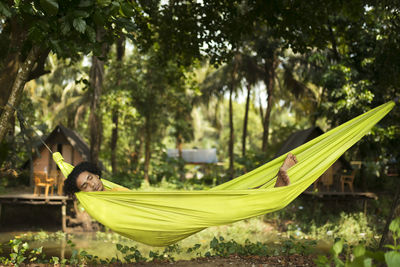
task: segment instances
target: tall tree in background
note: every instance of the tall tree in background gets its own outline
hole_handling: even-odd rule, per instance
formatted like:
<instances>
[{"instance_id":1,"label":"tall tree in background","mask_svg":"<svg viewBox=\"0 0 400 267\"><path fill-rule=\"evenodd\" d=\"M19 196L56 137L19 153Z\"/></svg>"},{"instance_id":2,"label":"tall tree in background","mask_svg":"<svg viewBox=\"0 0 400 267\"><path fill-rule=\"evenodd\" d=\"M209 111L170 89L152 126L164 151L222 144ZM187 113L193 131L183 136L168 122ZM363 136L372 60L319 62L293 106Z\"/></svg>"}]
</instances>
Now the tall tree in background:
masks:
<instances>
[{"instance_id":1,"label":"tall tree in background","mask_svg":"<svg viewBox=\"0 0 400 267\"><path fill-rule=\"evenodd\" d=\"M137 132L143 134L144 158L143 169L145 181L149 181L150 163L154 147L161 142L160 134L165 127L169 124L169 120L174 118L181 100L177 101L178 96L184 95L184 69L174 62L161 60L157 50L155 49L145 55L134 52L133 57L130 61L135 63L131 65L130 75L124 79L129 80L127 85L130 90L132 102L133 105L141 116L143 120L142 131Z\"/></svg>"},{"instance_id":2,"label":"tall tree in background","mask_svg":"<svg viewBox=\"0 0 400 267\"><path fill-rule=\"evenodd\" d=\"M236 53L234 58L228 63L224 65L206 77L202 85L203 98L205 103L209 103L212 97L216 97L220 99L224 99L225 94L229 94L229 133L228 150L229 162L228 177L233 180L234 176L234 130L233 115L234 111L233 106L233 98L239 88L242 77L240 72L241 56L239 53Z\"/></svg>"},{"instance_id":3,"label":"tall tree in background","mask_svg":"<svg viewBox=\"0 0 400 267\"><path fill-rule=\"evenodd\" d=\"M240 71L244 77L246 81L246 85L247 93L246 100L245 113L243 121L242 146L242 157L245 157L246 153L246 145L248 122L248 118L251 99L251 93L252 89L261 78L263 73L259 66L258 66L256 57L247 54L243 54L240 66Z\"/></svg>"},{"instance_id":4,"label":"tall tree in background","mask_svg":"<svg viewBox=\"0 0 400 267\"><path fill-rule=\"evenodd\" d=\"M265 112L263 112L264 116L262 118L263 129L262 142L262 151L267 153L270 127L270 121L273 103L274 103L274 97L276 84L277 74L276 72L280 62L279 56L282 51L282 47L283 45L282 40L273 38L270 37L270 31L267 29L262 29L259 34L259 38L255 40L254 45L254 50L256 51L257 55L261 61L258 63L262 66L263 72L263 79L266 89L267 95Z\"/></svg>"},{"instance_id":5,"label":"tall tree in background","mask_svg":"<svg viewBox=\"0 0 400 267\"><path fill-rule=\"evenodd\" d=\"M109 45L104 41L105 35L105 30L99 27L96 32L96 38L98 43L101 43L100 50L100 55L92 55L92 63L90 71L90 89L92 93L92 96L90 108L89 122L90 130L90 160L95 163L97 163L99 159L100 148L102 139L102 120L100 108L100 101L103 84L104 74L104 60L107 56L108 50Z\"/></svg>"},{"instance_id":6,"label":"tall tree in background","mask_svg":"<svg viewBox=\"0 0 400 267\"><path fill-rule=\"evenodd\" d=\"M117 162L116 158L117 154L118 130L119 120L119 108L117 104L112 108L112 131L110 143L111 153L111 162L112 172L115 174L117 171ZM117 40L116 47L116 61L117 59L116 85L120 87L122 77L121 74L122 70L121 70L123 62L122 63L125 52L125 39L123 35Z\"/></svg>"},{"instance_id":7,"label":"tall tree in background","mask_svg":"<svg viewBox=\"0 0 400 267\"><path fill-rule=\"evenodd\" d=\"M32 82L29 83L29 87L26 88L26 96L30 99L32 103L37 103L34 107L34 113L39 118L38 123L46 122L48 128L45 133L59 124L66 125L68 128L77 130L82 128L80 122L85 116L87 110L89 109L91 100L87 89L88 73L88 67L82 65L82 61L71 62L69 59L60 59L51 53L48 58L48 68L51 74L44 75Z\"/></svg>"}]
</instances>

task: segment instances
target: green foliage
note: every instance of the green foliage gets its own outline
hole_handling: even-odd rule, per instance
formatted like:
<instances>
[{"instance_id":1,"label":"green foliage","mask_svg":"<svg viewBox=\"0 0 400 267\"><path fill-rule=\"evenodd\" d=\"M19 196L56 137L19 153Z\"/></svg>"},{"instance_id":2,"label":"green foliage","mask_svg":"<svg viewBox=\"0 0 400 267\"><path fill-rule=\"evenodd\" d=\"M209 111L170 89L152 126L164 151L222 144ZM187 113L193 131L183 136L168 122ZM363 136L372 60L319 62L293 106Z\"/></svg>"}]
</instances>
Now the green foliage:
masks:
<instances>
[{"instance_id":1,"label":"green foliage","mask_svg":"<svg viewBox=\"0 0 400 267\"><path fill-rule=\"evenodd\" d=\"M29 250L29 244L20 239L16 238L9 241L8 246L10 247L11 253L9 254L9 258L0 258L0 264L19 266L24 262L31 263L39 263L44 261L45 256L42 252L42 247L36 248Z\"/></svg>"},{"instance_id":2,"label":"green foliage","mask_svg":"<svg viewBox=\"0 0 400 267\"><path fill-rule=\"evenodd\" d=\"M268 159L272 158L272 155L268 155L265 153L257 151L250 150L249 152L248 150L245 157L235 157L235 171L237 172L237 176L241 175L250 171L264 164L268 161Z\"/></svg>"},{"instance_id":3,"label":"green foliage","mask_svg":"<svg viewBox=\"0 0 400 267\"><path fill-rule=\"evenodd\" d=\"M137 174L133 174L126 172L118 172L113 174L109 177L111 178L110 181L131 189L139 188L141 185L143 181L143 177L141 173Z\"/></svg>"},{"instance_id":4,"label":"green foliage","mask_svg":"<svg viewBox=\"0 0 400 267\"><path fill-rule=\"evenodd\" d=\"M246 240L244 245L236 243L234 240L226 241L224 239L221 235L218 239L215 236L210 243L211 252L217 256L226 257L230 255L239 255L244 256L253 255L266 256L270 255L271 251L267 247L266 245L259 242L255 243L251 243L249 240Z\"/></svg>"},{"instance_id":5,"label":"green foliage","mask_svg":"<svg viewBox=\"0 0 400 267\"><path fill-rule=\"evenodd\" d=\"M161 152L161 153L157 155L152 165L152 174L150 177L150 181L153 185L159 183L163 180L172 183L177 184L182 181L179 175L181 169L184 169L184 161L181 159L168 157L165 152Z\"/></svg>"},{"instance_id":6,"label":"green foliage","mask_svg":"<svg viewBox=\"0 0 400 267\"><path fill-rule=\"evenodd\" d=\"M336 266L357 267L378 266L383 263L390 267L399 266L400 262L400 246L396 245L400 236L400 217L398 217L392 221L390 225L390 230L392 234L394 244L385 245L385 247L390 249L390 251L375 251L371 250L361 243L354 247L348 244L342 239L335 242L331 250L331 257L329 258L324 255L319 255L315 262L319 266L331 266L332 262Z\"/></svg>"},{"instance_id":7,"label":"green foliage","mask_svg":"<svg viewBox=\"0 0 400 267\"><path fill-rule=\"evenodd\" d=\"M136 246L131 247L127 246L124 246L120 244L116 244L116 246L117 250L121 252L123 255L123 259L124 259L126 263L139 262L144 262L148 260L146 258L142 256L141 252L139 250L138 251Z\"/></svg>"},{"instance_id":8,"label":"green foliage","mask_svg":"<svg viewBox=\"0 0 400 267\"><path fill-rule=\"evenodd\" d=\"M275 251L274 255L279 255L284 254L288 255L295 254L309 255L310 254L315 250L316 241L312 240L296 240L294 236L290 236L290 238L282 242L281 251Z\"/></svg>"},{"instance_id":9,"label":"green foliage","mask_svg":"<svg viewBox=\"0 0 400 267\"><path fill-rule=\"evenodd\" d=\"M321 227L317 227L313 222L311 225L310 231L312 236L317 237L327 237L331 236L338 237L342 238L346 240L350 243L354 243L360 240L364 240L368 239L373 236L373 229L369 226L366 215L362 213L347 214L342 212L339 218L328 222Z\"/></svg>"},{"instance_id":10,"label":"green foliage","mask_svg":"<svg viewBox=\"0 0 400 267\"><path fill-rule=\"evenodd\" d=\"M40 0L40 4L43 9L47 15L48 15L52 16L57 14L59 7L58 2L54 0Z\"/></svg>"},{"instance_id":11,"label":"green foliage","mask_svg":"<svg viewBox=\"0 0 400 267\"><path fill-rule=\"evenodd\" d=\"M265 229L256 230L254 223L258 220L253 219L251 223L245 225L241 224L236 226L239 230L235 234L235 227L231 227L227 233L223 234L215 229L209 231L211 241L207 244L201 239L206 238L201 232L198 237L190 237L194 240L188 245L183 242L159 249L145 247L128 239L113 233L97 233L97 238L103 242L116 243L116 254L110 258L106 258L93 255L87 251L77 249L75 244L70 240L66 241L71 250L71 256L65 260L54 256L47 258L41 248L29 250L28 240L42 240L66 237L59 234L55 235L40 233L38 238L33 239L33 235L24 235L10 241L8 245L11 251L9 257L0 258L0 264L6 264L45 263L65 265L82 265L128 263L136 263L154 261L174 262L176 259L214 256L227 257L231 255L246 256L278 256L298 254L303 255L318 255L316 262L317 266L376 266L384 262L389 266L397 266L400 253L400 248L397 244L400 231L400 219L396 218L390 225L390 230L393 236L394 244L385 245L390 251L373 251L367 242L349 242L342 238L336 240L331 247L329 257L317 249L317 243L314 239L297 237L289 234L287 238L282 235L279 240L274 242L269 241L265 242L266 237L262 237L263 241L257 241L248 239L240 241L243 236L259 236ZM272 235L274 231L269 231L268 236Z\"/></svg>"}]
</instances>

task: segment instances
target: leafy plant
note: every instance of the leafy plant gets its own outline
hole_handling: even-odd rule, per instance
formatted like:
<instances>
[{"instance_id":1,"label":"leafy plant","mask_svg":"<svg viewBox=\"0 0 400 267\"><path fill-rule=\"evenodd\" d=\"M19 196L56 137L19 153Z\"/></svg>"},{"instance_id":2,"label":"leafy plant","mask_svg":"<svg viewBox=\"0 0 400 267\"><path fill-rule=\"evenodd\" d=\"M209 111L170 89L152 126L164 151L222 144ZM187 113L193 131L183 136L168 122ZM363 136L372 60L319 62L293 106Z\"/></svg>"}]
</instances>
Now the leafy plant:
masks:
<instances>
[{"instance_id":1,"label":"leafy plant","mask_svg":"<svg viewBox=\"0 0 400 267\"><path fill-rule=\"evenodd\" d=\"M321 266L327 267L333 264L336 266L360 267L375 266L374 263L379 264L385 263L389 267L395 267L400 266L400 245L397 245L400 234L400 217L398 217L392 221L389 227L393 238L393 244L384 245L391 251L373 251L366 248L365 244L360 244L352 248L345 243L342 239L336 241L331 250L331 257L329 258L324 255L319 255L315 262L317 266Z\"/></svg>"},{"instance_id":2,"label":"leafy plant","mask_svg":"<svg viewBox=\"0 0 400 267\"><path fill-rule=\"evenodd\" d=\"M146 258L142 256L141 252L137 249L137 246L130 247L125 245L125 246L118 243L116 246L117 250L121 252L123 255L123 259L127 262L125 263L140 262L144 262L148 260Z\"/></svg>"},{"instance_id":3,"label":"leafy plant","mask_svg":"<svg viewBox=\"0 0 400 267\"><path fill-rule=\"evenodd\" d=\"M253 255L266 256L270 254L270 251L268 250L266 245L260 242L252 243L247 239L244 245L239 244L233 240L225 242L223 237L221 235L218 239L214 237L210 244L210 248L217 256L226 257L230 255L236 254L245 256L246 255Z\"/></svg>"},{"instance_id":4,"label":"leafy plant","mask_svg":"<svg viewBox=\"0 0 400 267\"><path fill-rule=\"evenodd\" d=\"M282 242L281 251L283 253L287 255L296 254L300 254L305 255L309 254L313 251L316 244L317 243L313 240L304 240L306 241L301 240L297 240L292 236L290 236L290 238Z\"/></svg>"},{"instance_id":5,"label":"leafy plant","mask_svg":"<svg viewBox=\"0 0 400 267\"><path fill-rule=\"evenodd\" d=\"M6 265L11 265L18 266L27 261L32 263L35 262L40 263L38 262L44 261L45 256L42 252L42 247L36 248L29 250L29 246L27 242L25 242L20 239L16 238L11 240L10 240L8 245L9 245L11 249L11 253L9 254L9 258L5 258L5 257L0 258L0 263L4 263Z\"/></svg>"}]
</instances>

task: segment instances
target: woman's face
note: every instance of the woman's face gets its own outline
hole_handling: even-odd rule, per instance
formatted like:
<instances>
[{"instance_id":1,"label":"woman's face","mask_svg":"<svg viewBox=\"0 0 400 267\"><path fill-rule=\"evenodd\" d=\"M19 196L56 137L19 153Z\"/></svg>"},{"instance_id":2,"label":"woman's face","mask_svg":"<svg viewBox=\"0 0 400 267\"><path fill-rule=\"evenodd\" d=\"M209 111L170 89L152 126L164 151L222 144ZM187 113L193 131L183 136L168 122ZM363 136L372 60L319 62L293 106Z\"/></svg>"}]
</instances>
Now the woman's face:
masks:
<instances>
[{"instance_id":1,"label":"woman's face","mask_svg":"<svg viewBox=\"0 0 400 267\"><path fill-rule=\"evenodd\" d=\"M98 175L91 173L87 171L83 171L85 172L80 173L76 180L77 186L80 191L88 192L95 191L104 191L104 187Z\"/></svg>"}]
</instances>

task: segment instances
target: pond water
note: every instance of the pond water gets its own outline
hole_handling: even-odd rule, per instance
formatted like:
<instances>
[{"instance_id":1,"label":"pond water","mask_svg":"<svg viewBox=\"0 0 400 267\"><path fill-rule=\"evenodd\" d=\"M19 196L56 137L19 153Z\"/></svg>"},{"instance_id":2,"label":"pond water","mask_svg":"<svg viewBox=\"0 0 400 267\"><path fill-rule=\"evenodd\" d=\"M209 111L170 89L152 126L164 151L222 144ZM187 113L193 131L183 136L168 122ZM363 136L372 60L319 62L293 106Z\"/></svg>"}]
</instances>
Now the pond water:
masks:
<instances>
[{"instance_id":1,"label":"pond water","mask_svg":"<svg viewBox=\"0 0 400 267\"><path fill-rule=\"evenodd\" d=\"M86 251L90 254L98 257L102 259L110 259L118 254L116 247L117 243L134 246L135 241L130 242L123 239L115 238L115 234L111 234L101 233L89 233L66 234L59 232L30 232L26 233L16 232L4 232L0 234L0 243L2 244L2 248L0 251L0 256L4 256L8 257L10 252L10 247L7 245L9 241L15 238L21 238L28 241L29 246L29 250L35 248L43 247L43 252L47 259L53 256L58 257L61 259L66 258L70 258L73 249ZM72 241L74 248L69 244L68 240Z\"/></svg>"},{"instance_id":2,"label":"pond water","mask_svg":"<svg viewBox=\"0 0 400 267\"><path fill-rule=\"evenodd\" d=\"M134 241L117 234L110 231L106 232L84 233L86 232L67 234L59 231L55 232L34 231L26 232L13 232L0 232L0 244L2 244L2 251L0 248L0 256L4 256L9 257L10 251L9 241L15 238L20 238L27 241L30 249L42 247L47 259L51 259L52 255L61 259L71 257L73 249L86 251L90 255L97 256L101 259L123 258L123 255L117 249L116 245L119 244L137 248L143 257L150 259L149 252L158 252L162 254L164 247L158 248L145 245ZM200 256L204 256L206 252L210 252L210 243L214 237L223 237L226 242L233 240L239 244L245 244L247 239L252 243L259 242L265 244L269 249L276 248L278 253L283 253L282 248L286 240L291 240L294 242L308 242L312 240L300 238L301 236L291 239L284 233L279 232L260 218L254 218L247 220L238 222L233 224L213 227L208 228L177 243L181 252L173 254L176 260L185 260ZM327 253L332 246L334 240L320 240L313 244L313 254ZM192 248L196 245L200 245L200 249L193 253L186 252L188 248ZM71 247L70 241L75 244L74 248Z\"/></svg>"}]
</instances>

